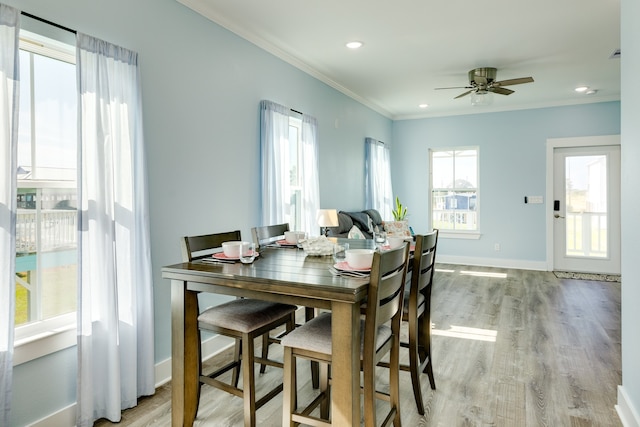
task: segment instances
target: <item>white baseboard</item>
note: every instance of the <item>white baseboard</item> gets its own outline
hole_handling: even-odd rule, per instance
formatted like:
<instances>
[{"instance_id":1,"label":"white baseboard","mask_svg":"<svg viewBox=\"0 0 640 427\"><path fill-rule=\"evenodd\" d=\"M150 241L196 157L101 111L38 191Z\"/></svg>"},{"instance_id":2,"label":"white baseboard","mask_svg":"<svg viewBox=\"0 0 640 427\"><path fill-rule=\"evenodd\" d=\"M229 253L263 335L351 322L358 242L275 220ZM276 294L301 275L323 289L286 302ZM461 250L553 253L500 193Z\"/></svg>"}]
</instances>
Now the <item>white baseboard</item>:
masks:
<instances>
[{"instance_id":1,"label":"white baseboard","mask_svg":"<svg viewBox=\"0 0 640 427\"><path fill-rule=\"evenodd\" d=\"M639 413L628 396L623 386L618 386L618 403L615 407L616 410L624 427L640 427L640 417Z\"/></svg>"},{"instance_id":2,"label":"white baseboard","mask_svg":"<svg viewBox=\"0 0 640 427\"><path fill-rule=\"evenodd\" d=\"M76 425L76 403L73 404L61 409L54 413L49 415L44 418L33 423L28 425L27 427L68 427Z\"/></svg>"},{"instance_id":3,"label":"white baseboard","mask_svg":"<svg viewBox=\"0 0 640 427\"><path fill-rule=\"evenodd\" d=\"M202 343L201 351L203 360L205 361L228 348L234 344L234 339L220 335L217 335L205 340ZM163 361L156 364L155 369L156 388L161 386L171 380L171 357Z\"/></svg>"},{"instance_id":4,"label":"white baseboard","mask_svg":"<svg viewBox=\"0 0 640 427\"><path fill-rule=\"evenodd\" d=\"M76 402L27 426L28 427L72 427L76 425ZM203 360L207 360L222 351L233 345L233 339L223 336L217 335L203 341L202 348ZM156 388L166 383L171 380L171 358L155 364L155 370Z\"/></svg>"},{"instance_id":5,"label":"white baseboard","mask_svg":"<svg viewBox=\"0 0 640 427\"><path fill-rule=\"evenodd\" d=\"M514 259L485 258L469 257L450 255L445 255L437 254L437 263L487 267L506 268L543 271L547 271L547 266L546 261L533 261Z\"/></svg>"}]
</instances>

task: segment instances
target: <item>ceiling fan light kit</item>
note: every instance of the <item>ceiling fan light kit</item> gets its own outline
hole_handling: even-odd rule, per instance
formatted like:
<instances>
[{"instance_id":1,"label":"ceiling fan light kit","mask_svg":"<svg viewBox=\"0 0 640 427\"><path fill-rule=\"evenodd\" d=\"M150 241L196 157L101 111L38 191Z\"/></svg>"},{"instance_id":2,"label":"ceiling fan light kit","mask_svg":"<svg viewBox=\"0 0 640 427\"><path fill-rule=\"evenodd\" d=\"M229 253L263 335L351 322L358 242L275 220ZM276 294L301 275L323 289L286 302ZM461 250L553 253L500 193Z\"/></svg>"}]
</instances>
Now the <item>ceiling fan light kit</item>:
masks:
<instances>
[{"instance_id":1,"label":"ceiling fan light kit","mask_svg":"<svg viewBox=\"0 0 640 427\"><path fill-rule=\"evenodd\" d=\"M471 104L474 106L488 106L493 104L493 93L486 91L471 92Z\"/></svg>"},{"instance_id":2,"label":"ceiling fan light kit","mask_svg":"<svg viewBox=\"0 0 640 427\"><path fill-rule=\"evenodd\" d=\"M533 77L525 77L500 81L496 81L497 73L497 69L492 67L486 67L473 69L468 72L469 86L445 88L435 88L438 89L447 89L462 88L470 90L455 97L454 99L460 98L465 96L471 94L471 101L472 105L490 105L493 100L492 94L495 93L502 95L510 95L515 91L503 87L507 86L534 82Z\"/></svg>"}]
</instances>

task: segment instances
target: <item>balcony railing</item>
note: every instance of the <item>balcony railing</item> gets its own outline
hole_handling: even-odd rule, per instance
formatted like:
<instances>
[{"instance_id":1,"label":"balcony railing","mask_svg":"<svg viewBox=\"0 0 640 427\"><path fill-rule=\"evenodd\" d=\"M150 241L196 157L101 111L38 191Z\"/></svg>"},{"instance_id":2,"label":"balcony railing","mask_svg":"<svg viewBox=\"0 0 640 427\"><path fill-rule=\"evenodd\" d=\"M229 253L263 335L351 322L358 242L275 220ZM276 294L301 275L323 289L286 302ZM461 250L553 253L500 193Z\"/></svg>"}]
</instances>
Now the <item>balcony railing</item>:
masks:
<instances>
[{"instance_id":1,"label":"balcony railing","mask_svg":"<svg viewBox=\"0 0 640 427\"><path fill-rule=\"evenodd\" d=\"M75 248L77 245L77 210L69 210L43 209L39 211L31 209L18 209L16 225L16 252L19 254L25 254L37 252L47 252L65 249Z\"/></svg>"},{"instance_id":2,"label":"balcony railing","mask_svg":"<svg viewBox=\"0 0 640 427\"><path fill-rule=\"evenodd\" d=\"M442 210L442 211L433 211L434 219L433 227L443 230L477 230L477 212L470 210Z\"/></svg>"},{"instance_id":3,"label":"balcony railing","mask_svg":"<svg viewBox=\"0 0 640 427\"><path fill-rule=\"evenodd\" d=\"M608 256L608 214L605 212L566 212L566 255L570 256L585 257L596 257L603 258Z\"/></svg>"}]
</instances>

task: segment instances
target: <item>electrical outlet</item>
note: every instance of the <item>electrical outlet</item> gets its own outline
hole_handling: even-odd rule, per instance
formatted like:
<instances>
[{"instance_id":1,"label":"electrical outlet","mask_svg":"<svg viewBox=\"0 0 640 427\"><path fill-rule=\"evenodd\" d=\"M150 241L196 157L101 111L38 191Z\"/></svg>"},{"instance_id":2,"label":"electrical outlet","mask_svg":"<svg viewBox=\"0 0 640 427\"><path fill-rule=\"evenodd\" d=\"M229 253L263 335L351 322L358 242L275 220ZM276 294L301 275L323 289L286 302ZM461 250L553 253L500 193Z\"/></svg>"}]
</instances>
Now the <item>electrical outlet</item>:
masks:
<instances>
[{"instance_id":1,"label":"electrical outlet","mask_svg":"<svg viewBox=\"0 0 640 427\"><path fill-rule=\"evenodd\" d=\"M496 251L500 251L500 245L499 243L495 243L494 246L494 250Z\"/></svg>"}]
</instances>

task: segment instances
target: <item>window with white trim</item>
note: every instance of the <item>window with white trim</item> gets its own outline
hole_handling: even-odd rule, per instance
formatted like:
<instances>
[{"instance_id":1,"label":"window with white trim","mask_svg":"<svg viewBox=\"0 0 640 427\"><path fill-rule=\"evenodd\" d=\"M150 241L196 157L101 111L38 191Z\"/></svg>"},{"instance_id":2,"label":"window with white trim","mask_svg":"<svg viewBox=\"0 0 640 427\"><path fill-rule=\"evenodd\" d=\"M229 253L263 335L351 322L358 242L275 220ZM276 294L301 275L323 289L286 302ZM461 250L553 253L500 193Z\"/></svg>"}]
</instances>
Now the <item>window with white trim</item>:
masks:
<instances>
[{"instance_id":1,"label":"window with white trim","mask_svg":"<svg viewBox=\"0 0 640 427\"><path fill-rule=\"evenodd\" d=\"M431 192L431 209L432 227L445 232L456 232L465 233L478 231L478 212L479 204L478 181L479 148L475 147L454 148L430 150Z\"/></svg>"},{"instance_id":2,"label":"window with white trim","mask_svg":"<svg viewBox=\"0 0 640 427\"><path fill-rule=\"evenodd\" d=\"M289 157L288 161L290 185L290 199L289 208L284 222L288 222L291 230L301 230L302 200L301 201L303 185L300 173L300 166L302 163L301 156L302 151L301 147L302 123L301 119L294 117L289 117L289 137L288 141L289 147Z\"/></svg>"},{"instance_id":3,"label":"window with white trim","mask_svg":"<svg viewBox=\"0 0 640 427\"><path fill-rule=\"evenodd\" d=\"M20 31L20 75L17 188L15 325L16 331L16 346L50 334L74 327L77 296L77 196L76 172L77 152L77 96L75 54L75 46L22 30Z\"/></svg>"}]
</instances>

